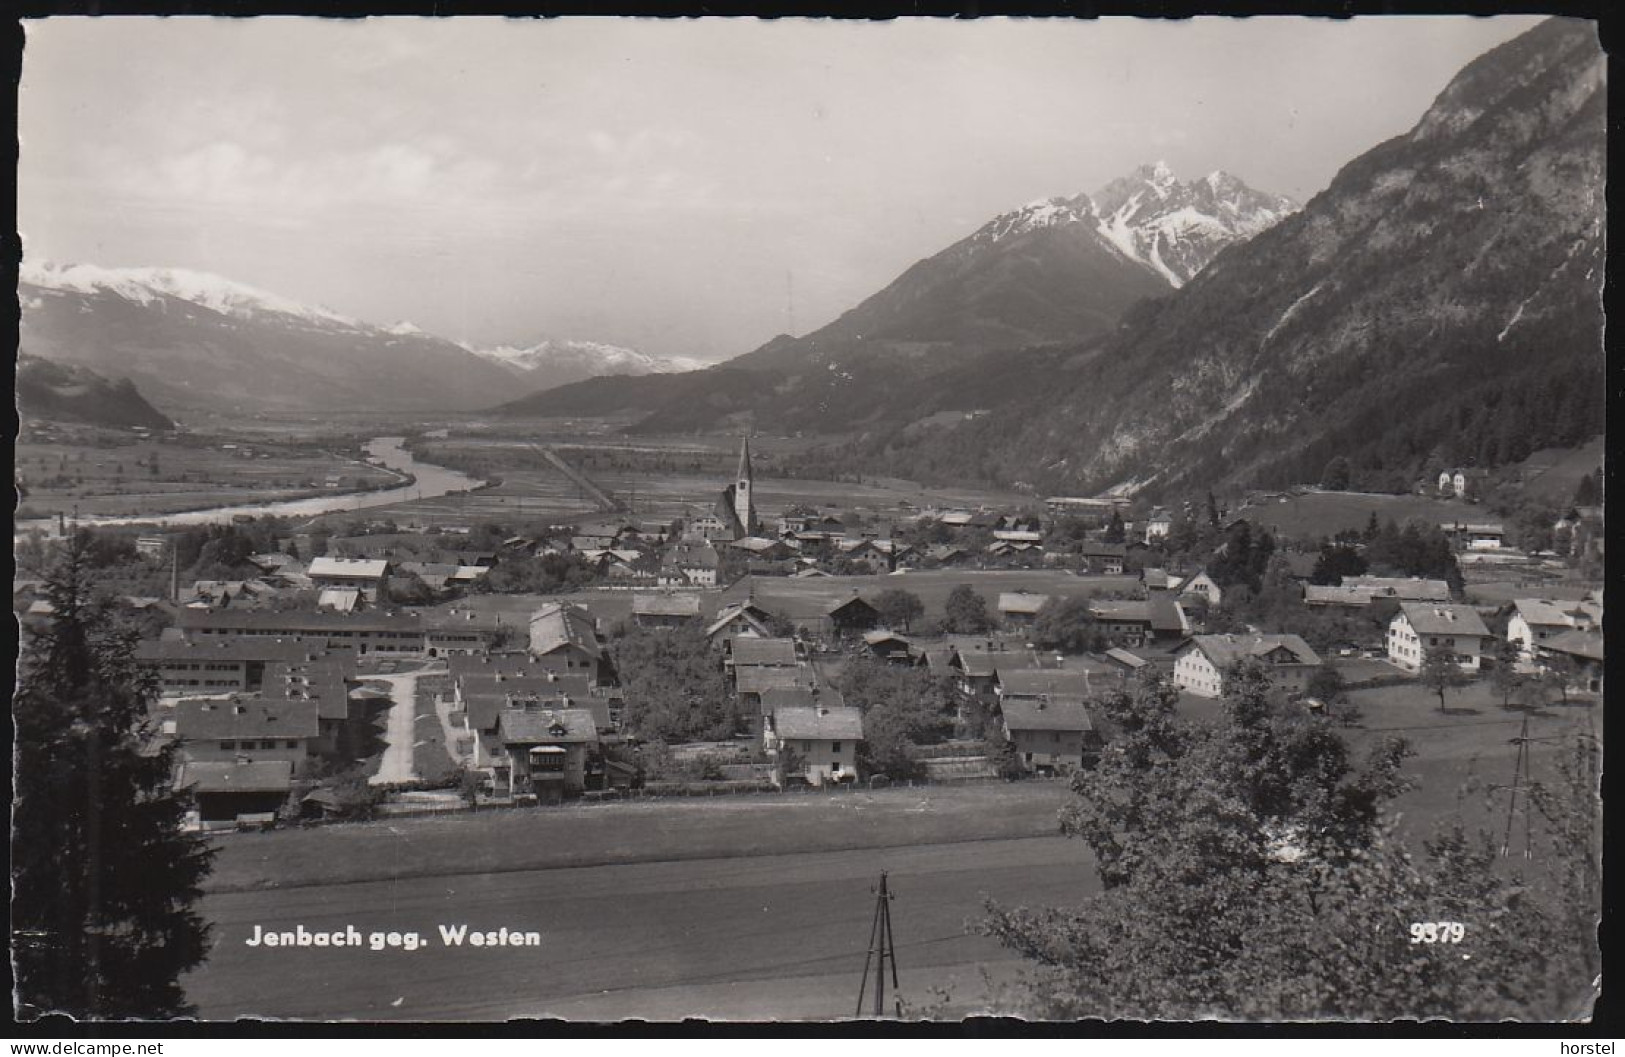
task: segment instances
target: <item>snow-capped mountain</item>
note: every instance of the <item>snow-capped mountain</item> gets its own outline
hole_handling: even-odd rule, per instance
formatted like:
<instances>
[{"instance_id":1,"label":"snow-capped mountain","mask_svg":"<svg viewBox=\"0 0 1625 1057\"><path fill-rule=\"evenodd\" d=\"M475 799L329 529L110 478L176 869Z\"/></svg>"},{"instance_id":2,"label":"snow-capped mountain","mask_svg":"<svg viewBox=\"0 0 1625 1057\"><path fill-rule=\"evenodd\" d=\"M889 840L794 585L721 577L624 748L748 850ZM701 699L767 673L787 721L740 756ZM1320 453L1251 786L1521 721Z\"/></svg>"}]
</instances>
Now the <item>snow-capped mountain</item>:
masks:
<instances>
[{"instance_id":1,"label":"snow-capped mountain","mask_svg":"<svg viewBox=\"0 0 1625 1057\"><path fill-rule=\"evenodd\" d=\"M545 339L524 347L502 346L484 348L464 343L464 347L477 355L508 368L529 379L554 386L594 377L677 373L698 370L709 365L701 361L679 357L666 358L654 356L621 346L584 340Z\"/></svg>"},{"instance_id":2,"label":"snow-capped mountain","mask_svg":"<svg viewBox=\"0 0 1625 1057\"><path fill-rule=\"evenodd\" d=\"M1262 232L1300 207L1288 197L1256 190L1222 169L1187 183L1179 181L1164 161L1140 167L1095 193L1039 200L995 218L972 235L975 242L994 243L1041 228L1075 223L1090 227L1125 257L1150 268L1176 289L1191 279L1223 248Z\"/></svg>"},{"instance_id":3,"label":"snow-capped mountain","mask_svg":"<svg viewBox=\"0 0 1625 1057\"><path fill-rule=\"evenodd\" d=\"M172 268L107 268L83 264L58 267L30 261L20 268L21 349L50 361L87 367L110 377L129 377L161 408L205 407L246 411L457 410L480 408L514 393L514 374L408 322L382 327L208 273Z\"/></svg>"},{"instance_id":4,"label":"snow-capped mountain","mask_svg":"<svg viewBox=\"0 0 1625 1057\"><path fill-rule=\"evenodd\" d=\"M46 262L23 262L19 276L22 283L44 289L85 294L112 294L141 305L161 305L166 298L187 302L229 317L248 319L273 314L325 327L358 330L371 329L355 320L319 306L312 306L213 274L186 269L155 267L109 268L86 264L54 266Z\"/></svg>"},{"instance_id":5,"label":"snow-capped mountain","mask_svg":"<svg viewBox=\"0 0 1625 1057\"><path fill-rule=\"evenodd\" d=\"M1232 174L1219 170L1185 184L1177 180L1165 164L1157 161L1113 182L1092 196L1099 230L1124 252L1150 265L1178 288L1191 279L1227 246L1253 237L1301 208L1287 196L1257 191Z\"/></svg>"}]
</instances>

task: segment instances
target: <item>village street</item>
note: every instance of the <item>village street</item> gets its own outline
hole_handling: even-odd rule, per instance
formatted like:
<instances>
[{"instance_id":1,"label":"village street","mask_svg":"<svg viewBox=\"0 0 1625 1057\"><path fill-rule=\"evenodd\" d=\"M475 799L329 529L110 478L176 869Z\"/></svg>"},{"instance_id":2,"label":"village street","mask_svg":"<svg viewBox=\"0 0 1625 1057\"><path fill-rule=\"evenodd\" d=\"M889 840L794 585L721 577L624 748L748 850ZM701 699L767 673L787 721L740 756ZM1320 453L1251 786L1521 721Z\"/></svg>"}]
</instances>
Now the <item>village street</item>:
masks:
<instances>
[{"instance_id":1,"label":"village street","mask_svg":"<svg viewBox=\"0 0 1625 1057\"><path fill-rule=\"evenodd\" d=\"M386 684L392 702L384 735L386 746L380 768L369 780L371 784L378 785L407 782L419 777L414 770L414 753L417 682L420 676L444 672L440 667L423 670L386 675L372 675L365 678Z\"/></svg>"}]
</instances>

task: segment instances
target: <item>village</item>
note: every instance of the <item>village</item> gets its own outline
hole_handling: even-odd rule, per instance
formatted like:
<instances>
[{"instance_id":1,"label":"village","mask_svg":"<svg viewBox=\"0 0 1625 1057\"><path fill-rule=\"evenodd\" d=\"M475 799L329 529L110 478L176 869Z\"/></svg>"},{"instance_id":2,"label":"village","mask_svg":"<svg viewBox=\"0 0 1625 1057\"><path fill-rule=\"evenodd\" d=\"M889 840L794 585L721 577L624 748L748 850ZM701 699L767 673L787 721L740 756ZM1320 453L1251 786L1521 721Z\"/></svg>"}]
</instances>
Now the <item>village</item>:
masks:
<instances>
[{"instance_id":1,"label":"village","mask_svg":"<svg viewBox=\"0 0 1625 1057\"><path fill-rule=\"evenodd\" d=\"M748 438L741 441L736 475L711 502L667 523L617 516L560 525L410 525L353 519L348 534L232 523L212 530L206 548L219 575L180 584L181 540L155 531L118 536L100 549L171 583L168 597L122 595L121 606L146 630L135 656L162 688L151 721L179 749L174 783L196 797L195 826L209 832L634 797L878 788L891 784L1063 778L1090 765L1113 732L1098 719L1097 701L1149 677L1167 678L1192 705L1219 700L1242 662L1262 665L1278 694L1348 727L1360 722L1350 691L1394 687L1422 715L1477 682L1508 708L1601 697L1603 592L1574 569L1601 556L1600 499L1566 515L1531 549L1496 522L1369 524L1322 539L1276 539L1260 525L1281 494L1252 495L1227 512L1211 497L1176 509L1138 507L1124 499L1059 497L1013 509L899 509L891 519L799 504L762 516ZM25 628L52 616L38 582L18 580L13 601ZM1462 493L1466 482L1445 472L1438 494Z\"/></svg>"}]
</instances>

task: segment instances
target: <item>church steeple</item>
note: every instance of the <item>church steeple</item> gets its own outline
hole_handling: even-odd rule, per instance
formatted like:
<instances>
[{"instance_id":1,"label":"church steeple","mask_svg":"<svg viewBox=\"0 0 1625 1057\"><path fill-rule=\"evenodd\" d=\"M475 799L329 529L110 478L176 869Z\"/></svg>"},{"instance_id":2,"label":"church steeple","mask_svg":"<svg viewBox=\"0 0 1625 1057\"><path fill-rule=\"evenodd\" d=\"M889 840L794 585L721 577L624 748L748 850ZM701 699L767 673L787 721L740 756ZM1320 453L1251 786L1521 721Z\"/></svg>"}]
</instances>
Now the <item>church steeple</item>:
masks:
<instances>
[{"instance_id":1,"label":"church steeple","mask_svg":"<svg viewBox=\"0 0 1625 1057\"><path fill-rule=\"evenodd\" d=\"M757 518L753 502L752 487L753 481L748 434L743 437L738 468L734 485L733 497L734 511L740 526L745 535L752 535L756 532Z\"/></svg>"}]
</instances>

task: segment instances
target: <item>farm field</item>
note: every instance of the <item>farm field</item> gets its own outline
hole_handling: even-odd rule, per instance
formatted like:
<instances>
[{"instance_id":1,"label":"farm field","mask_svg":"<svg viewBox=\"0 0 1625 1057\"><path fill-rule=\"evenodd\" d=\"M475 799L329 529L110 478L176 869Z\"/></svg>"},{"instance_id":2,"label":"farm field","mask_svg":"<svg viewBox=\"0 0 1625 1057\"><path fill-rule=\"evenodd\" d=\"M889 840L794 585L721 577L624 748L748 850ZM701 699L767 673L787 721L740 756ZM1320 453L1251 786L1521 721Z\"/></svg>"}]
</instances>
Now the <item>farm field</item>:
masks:
<instances>
[{"instance_id":1,"label":"farm field","mask_svg":"<svg viewBox=\"0 0 1625 1057\"><path fill-rule=\"evenodd\" d=\"M227 451L218 444L206 446L129 438L107 447L91 443L21 442L16 446L13 469L29 490L17 514L19 520L76 511L85 516L156 515L214 506L265 502L355 490L398 480L396 475L356 460L310 450L242 443ZM327 479L338 478L338 483L328 488Z\"/></svg>"},{"instance_id":2,"label":"farm field","mask_svg":"<svg viewBox=\"0 0 1625 1057\"><path fill-rule=\"evenodd\" d=\"M1410 495L1340 492L1311 492L1286 499L1248 507L1242 513L1255 523L1268 527L1277 537L1317 539L1332 536L1343 530L1364 530L1373 512L1382 523L1392 519L1400 525L1413 518L1435 523L1484 521L1494 519L1480 507L1462 502Z\"/></svg>"}]
</instances>

